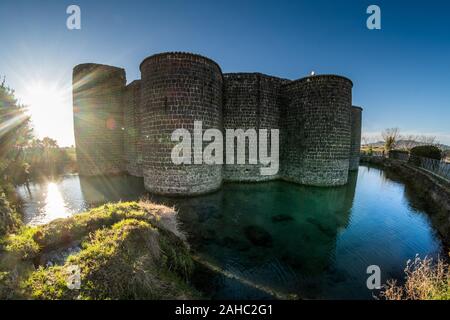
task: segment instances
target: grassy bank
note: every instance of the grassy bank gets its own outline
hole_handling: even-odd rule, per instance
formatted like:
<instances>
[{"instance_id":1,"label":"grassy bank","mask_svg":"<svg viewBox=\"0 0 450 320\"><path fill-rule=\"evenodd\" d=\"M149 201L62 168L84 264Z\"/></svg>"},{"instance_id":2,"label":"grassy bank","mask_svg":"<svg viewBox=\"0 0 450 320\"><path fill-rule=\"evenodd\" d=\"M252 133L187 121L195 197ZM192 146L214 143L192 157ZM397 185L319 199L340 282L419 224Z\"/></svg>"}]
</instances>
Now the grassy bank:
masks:
<instances>
[{"instance_id":1,"label":"grassy bank","mask_svg":"<svg viewBox=\"0 0 450 320\"><path fill-rule=\"evenodd\" d=\"M0 263L0 299L26 298L37 299L173 299L198 298L199 294L187 284L193 268L193 263L183 236L178 229L175 212L169 208L149 203L133 203L108 204L84 213L65 219L57 220L46 225L37 227L24 227L19 231L2 238L3 250ZM73 271L79 270L79 279ZM76 288L79 280L80 288Z\"/></svg>"}]
</instances>

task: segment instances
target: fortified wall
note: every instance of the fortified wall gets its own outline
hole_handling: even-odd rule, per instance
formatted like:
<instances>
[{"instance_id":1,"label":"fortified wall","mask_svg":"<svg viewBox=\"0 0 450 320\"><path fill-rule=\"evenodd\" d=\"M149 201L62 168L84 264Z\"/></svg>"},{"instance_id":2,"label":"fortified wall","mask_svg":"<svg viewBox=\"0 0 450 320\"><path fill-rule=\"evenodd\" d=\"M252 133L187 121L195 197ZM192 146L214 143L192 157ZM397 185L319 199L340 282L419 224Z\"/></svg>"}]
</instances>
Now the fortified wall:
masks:
<instances>
[{"instance_id":1,"label":"fortified wall","mask_svg":"<svg viewBox=\"0 0 450 320\"><path fill-rule=\"evenodd\" d=\"M195 54L175 52L157 54L147 58L140 64L141 78L126 86L125 71L116 67L94 64L83 64L75 67L73 74L74 128L80 175L108 175L126 172L131 175L143 177L146 190L154 193L172 195L193 195L206 193L219 189L223 181L258 181L282 179L305 185L322 186L334 186L347 184L349 171L358 169L361 138L361 108L352 106L352 82L344 77L333 75L316 75L293 81L257 73L233 73L223 74L219 65L211 59ZM278 174L273 176L263 176L260 172L261 165L248 164L248 152L246 156L247 164L201 165L176 165L171 162L171 150L178 142L171 142L172 131L183 127L193 133L194 121L202 121L204 130L214 128L223 132L227 129L279 129L280 168Z\"/></svg>"}]
</instances>

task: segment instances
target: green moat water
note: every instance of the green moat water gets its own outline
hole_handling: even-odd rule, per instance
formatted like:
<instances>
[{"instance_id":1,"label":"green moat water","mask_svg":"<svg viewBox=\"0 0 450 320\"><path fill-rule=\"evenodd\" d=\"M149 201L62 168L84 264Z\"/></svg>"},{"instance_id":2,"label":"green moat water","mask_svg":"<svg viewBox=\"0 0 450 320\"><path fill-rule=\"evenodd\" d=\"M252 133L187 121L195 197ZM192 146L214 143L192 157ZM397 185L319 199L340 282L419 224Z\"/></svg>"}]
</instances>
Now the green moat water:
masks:
<instances>
[{"instance_id":1,"label":"green moat water","mask_svg":"<svg viewBox=\"0 0 450 320\"><path fill-rule=\"evenodd\" d=\"M27 224L42 224L59 217L65 217L109 201L136 200L143 196L148 196L150 200L176 207L182 224L192 248L205 263L220 269L222 273L197 272L193 282L213 298L241 299L250 298L258 299L271 298L265 289L275 291L282 296L294 294L301 298L372 298L373 292L366 288L366 270L369 265L378 265L381 269L383 282L390 278L402 279L405 262L417 254L435 256L441 253L443 246L420 202L403 183L391 179L380 169L361 166L358 172L351 175L350 183L344 187L328 188L305 187L281 181L252 184L225 183L221 190L209 195L191 198L166 198L146 195L141 179L128 177L96 178L81 178L77 176L68 176L51 183L31 184L29 188L19 187L18 192L23 201L23 212Z\"/></svg>"}]
</instances>

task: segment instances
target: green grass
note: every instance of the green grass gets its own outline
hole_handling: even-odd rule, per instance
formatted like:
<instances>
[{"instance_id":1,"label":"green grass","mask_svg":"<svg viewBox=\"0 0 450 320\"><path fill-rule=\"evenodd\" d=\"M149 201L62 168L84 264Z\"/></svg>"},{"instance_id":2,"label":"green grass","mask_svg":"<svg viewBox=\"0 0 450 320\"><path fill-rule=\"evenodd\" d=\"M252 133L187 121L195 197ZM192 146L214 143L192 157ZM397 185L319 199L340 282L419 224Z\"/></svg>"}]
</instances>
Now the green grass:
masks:
<instances>
[{"instance_id":1,"label":"green grass","mask_svg":"<svg viewBox=\"0 0 450 320\"><path fill-rule=\"evenodd\" d=\"M17 233L8 235L3 242L4 250L8 253L22 260L31 259L35 258L40 252L41 248L38 243L34 239L35 235L38 231L38 228L28 227L24 227Z\"/></svg>"},{"instance_id":2,"label":"green grass","mask_svg":"<svg viewBox=\"0 0 450 320\"><path fill-rule=\"evenodd\" d=\"M177 227L175 212L169 208L148 203L139 203L132 202L105 205L87 212L66 219L62 219L43 226L31 228L23 228L16 234L9 235L4 241L6 250L2 256L0 264L0 296L6 292L15 291L12 297L39 299L170 299L199 298L199 294L187 284L193 268L193 262L183 237ZM62 248L75 243L81 244L81 251L69 256L62 265L46 266L41 265L37 269L29 267L37 261L41 261L44 253ZM71 270L75 266L80 269L81 285L80 290L69 290L68 282ZM26 265L19 274L15 283L11 272L21 265Z\"/></svg>"}]
</instances>

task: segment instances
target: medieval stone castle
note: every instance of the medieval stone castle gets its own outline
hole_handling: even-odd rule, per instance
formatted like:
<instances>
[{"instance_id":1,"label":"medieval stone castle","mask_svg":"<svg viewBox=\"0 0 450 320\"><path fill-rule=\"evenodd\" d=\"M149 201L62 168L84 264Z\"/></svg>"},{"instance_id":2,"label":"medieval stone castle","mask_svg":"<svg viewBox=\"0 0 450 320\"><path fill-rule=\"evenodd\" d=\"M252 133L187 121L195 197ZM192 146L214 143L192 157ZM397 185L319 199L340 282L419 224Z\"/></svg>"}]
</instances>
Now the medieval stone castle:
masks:
<instances>
[{"instance_id":1,"label":"medieval stone castle","mask_svg":"<svg viewBox=\"0 0 450 320\"><path fill-rule=\"evenodd\" d=\"M223 181L256 181L280 179L311 186L334 186L347 184L349 171L358 169L361 137L361 108L352 106L352 82L345 77L334 75L313 75L293 81L257 73L233 73L223 74L219 65L210 59L196 54L175 52L152 55L140 64L141 79L126 85L125 70L110 66L95 64L82 64L75 67L73 73L73 104L76 147L80 175L109 175L127 172L131 175L143 177L146 189L152 193L172 195L193 195L211 192L220 188ZM175 165L171 159L171 151L175 144L170 138L173 131L180 128L193 130L194 121L203 121L203 130L214 128L221 130L238 128L280 129L280 170L276 176L264 176L260 174L260 165L245 164L221 165Z\"/></svg>"}]
</instances>

